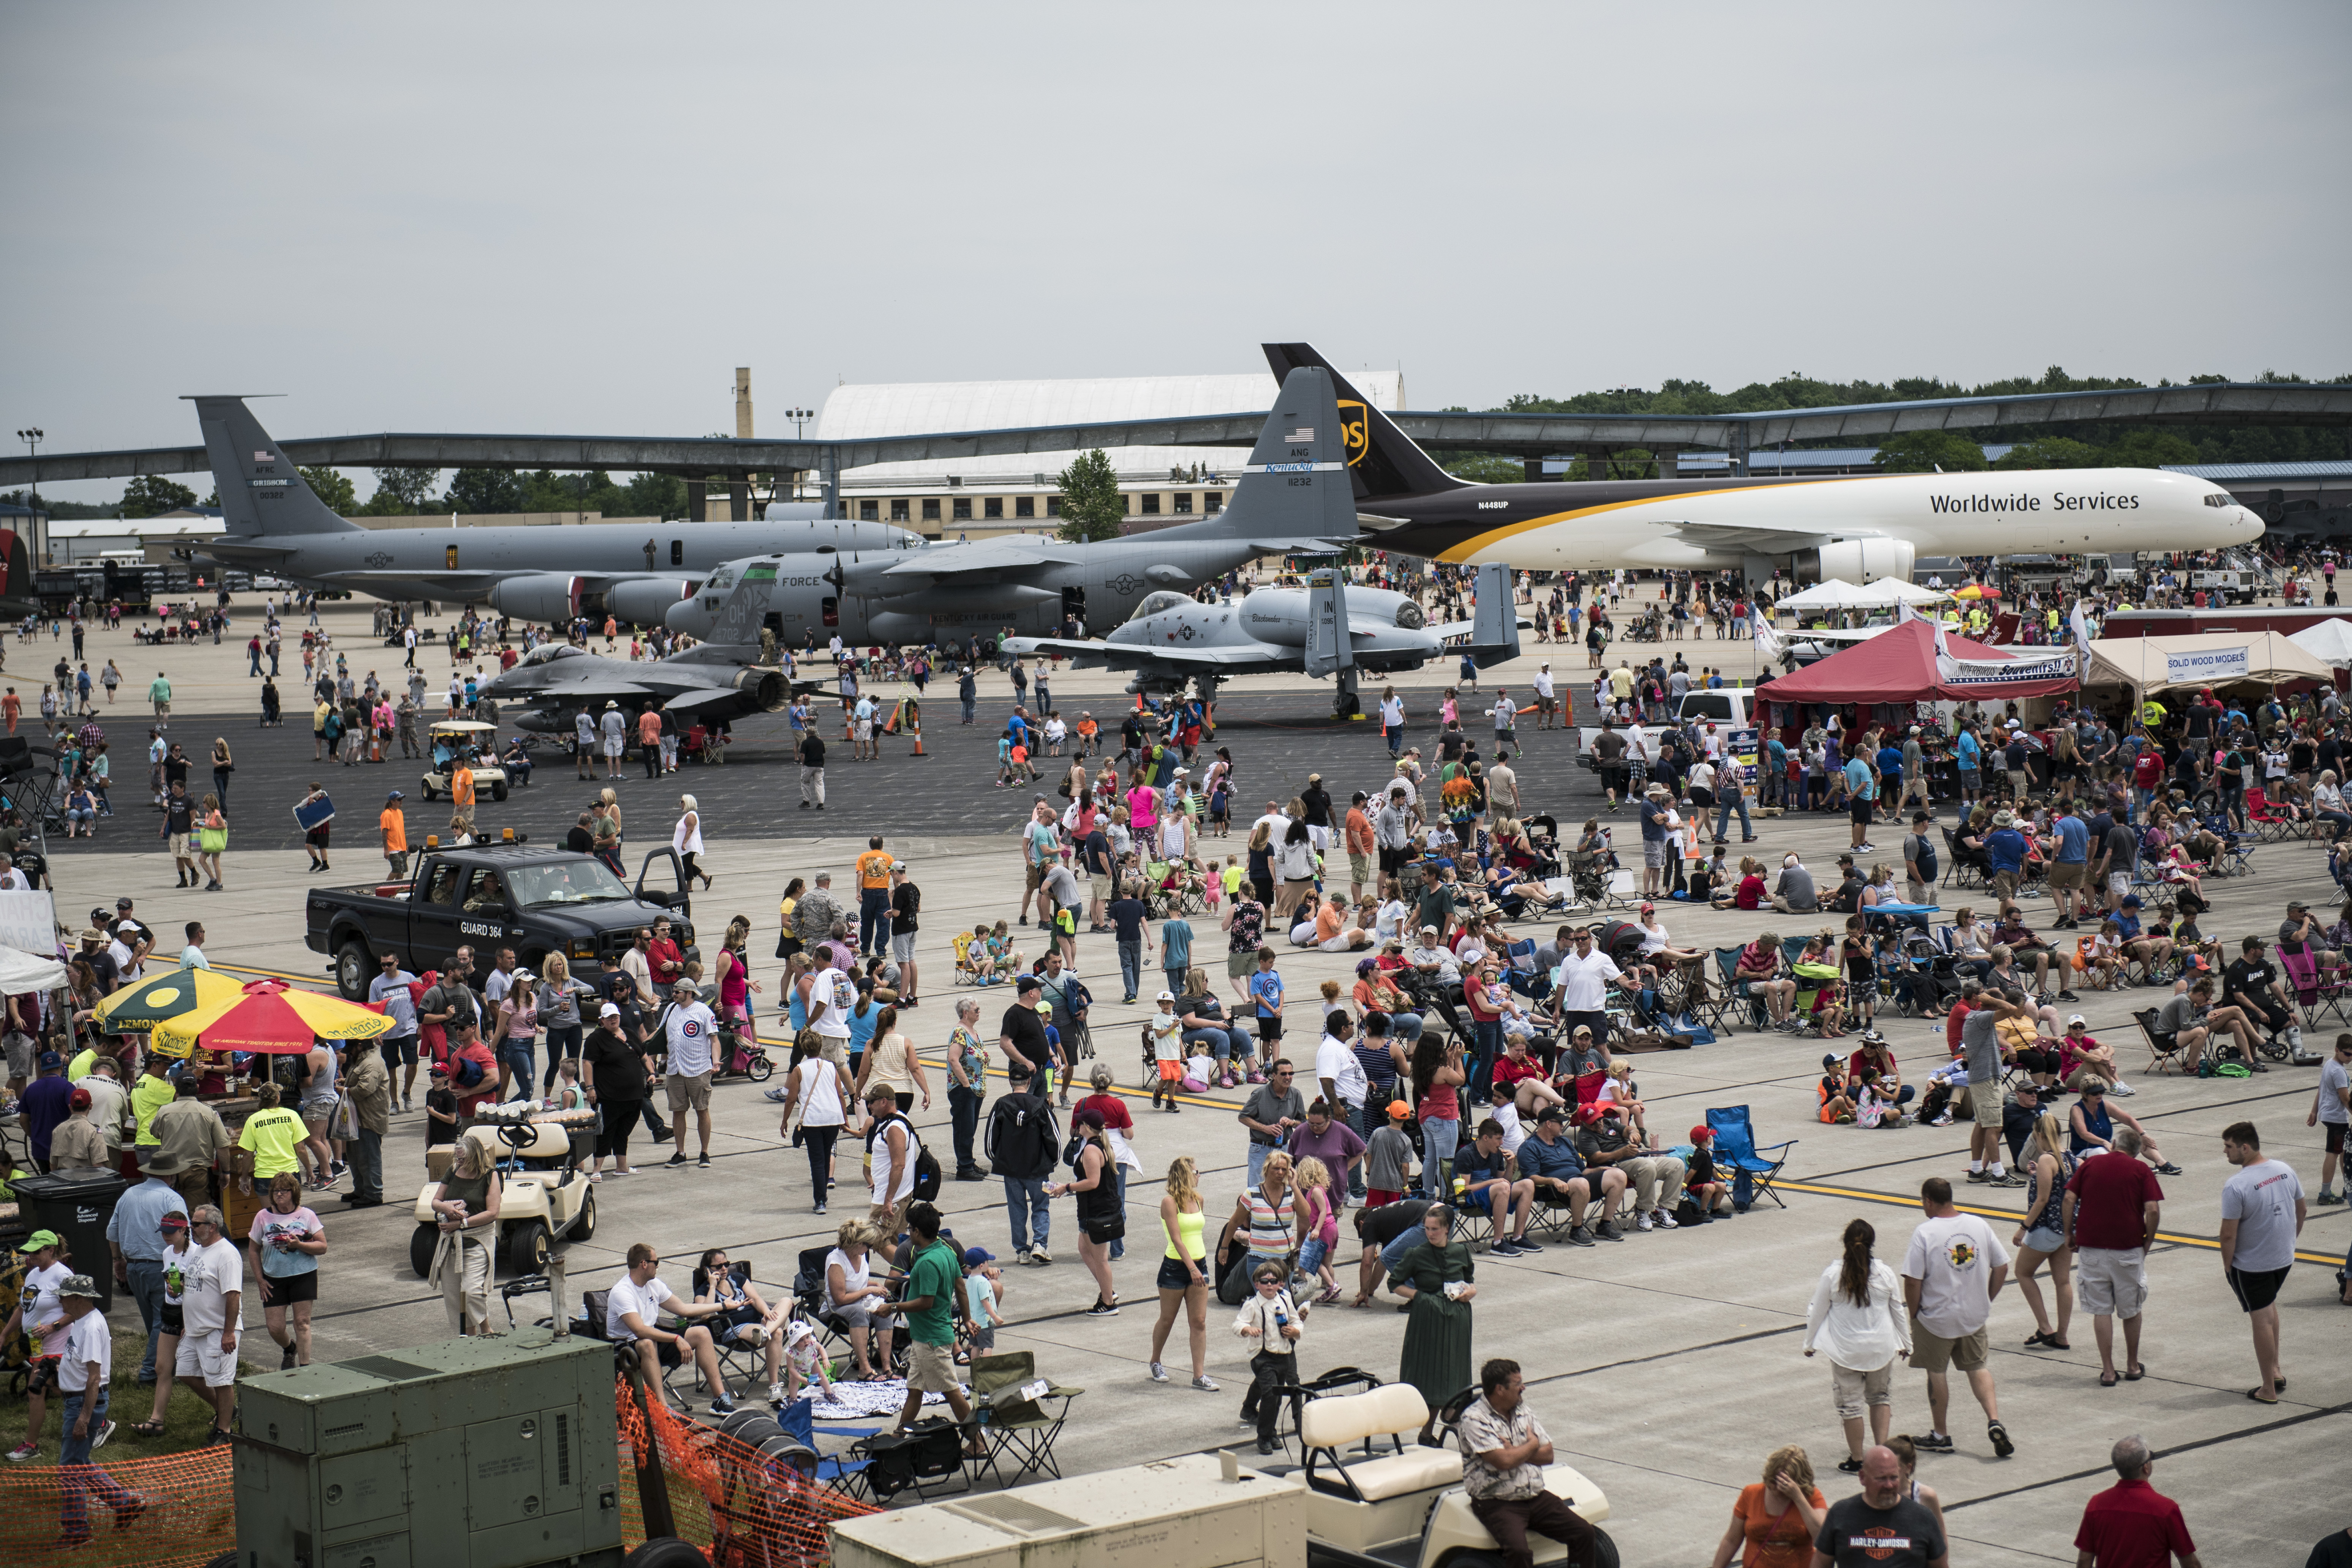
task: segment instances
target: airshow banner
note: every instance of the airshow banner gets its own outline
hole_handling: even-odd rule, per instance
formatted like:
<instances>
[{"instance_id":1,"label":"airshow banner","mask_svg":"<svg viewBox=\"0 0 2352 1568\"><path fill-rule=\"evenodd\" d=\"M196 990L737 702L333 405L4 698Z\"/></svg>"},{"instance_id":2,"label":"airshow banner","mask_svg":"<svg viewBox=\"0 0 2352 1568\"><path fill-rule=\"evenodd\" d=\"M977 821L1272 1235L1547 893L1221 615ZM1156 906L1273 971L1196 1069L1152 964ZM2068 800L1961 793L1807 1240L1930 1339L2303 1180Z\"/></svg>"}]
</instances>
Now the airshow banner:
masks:
<instances>
[{"instance_id":1,"label":"airshow banner","mask_svg":"<svg viewBox=\"0 0 2352 1568\"><path fill-rule=\"evenodd\" d=\"M2171 685L2189 685L2248 679L2251 668L2249 646L2242 645L2235 647L2166 652L2166 681Z\"/></svg>"},{"instance_id":2,"label":"airshow banner","mask_svg":"<svg viewBox=\"0 0 2352 1568\"><path fill-rule=\"evenodd\" d=\"M58 937L52 893L43 890L0 890L0 945L53 959L57 954Z\"/></svg>"},{"instance_id":3,"label":"airshow banner","mask_svg":"<svg viewBox=\"0 0 2352 1568\"><path fill-rule=\"evenodd\" d=\"M1938 680L1948 686L2000 686L2031 681L2072 680L2077 676L2076 653L2072 649L2062 649L2037 658L1976 659L1957 658L1949 651L1944 629L1938 625L1934 634L1935 652Z\"/></svg>"}]
</instances>

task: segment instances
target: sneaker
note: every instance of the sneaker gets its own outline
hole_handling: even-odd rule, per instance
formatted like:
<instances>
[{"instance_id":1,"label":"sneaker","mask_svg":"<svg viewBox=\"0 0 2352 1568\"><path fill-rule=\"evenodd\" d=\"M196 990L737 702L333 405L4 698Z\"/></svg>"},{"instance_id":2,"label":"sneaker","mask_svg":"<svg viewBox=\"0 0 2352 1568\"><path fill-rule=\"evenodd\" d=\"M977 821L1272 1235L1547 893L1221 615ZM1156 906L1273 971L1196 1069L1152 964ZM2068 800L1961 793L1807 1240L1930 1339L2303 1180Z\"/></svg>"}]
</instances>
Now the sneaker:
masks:
<instances>
[{"instance_id":1,"label":"sneaker","mask_svg":"<svg viewBox=\"0 0 2352 1568\"><path fill-rule=\"evenodd\" d=\"M769 1385L768 1397L771 1405L780 1406L785 1403L784 1385L781 1383L773 1383Z\"/></svg>"},{"instance_id":2,"label":"sneaker","mask_svg":"<svg viewBox=\"0 0 2352 1568\"><path fill-rule=\"evenodd\" d=\"M1528 1237L1519 1237L1512 1238L1512 1245L1522 1254L1540 1254L1544 1249L1542 1246Z\"/></svg>"},{"instance_id":3,"label":"sneaker","mask_svg":"<svg viewBox=\"0 0 2352 1568\"><path fill-rule=\"evenodd\" d=\"M1027 1261L1034 1265L1042 1266L1051 1265L1053 1258L1045 1247L1040 1246L1034 1248L1028 1256Z\"/></svg>"},{"instance_id":4,"label":"sneaker","mask_svg":"<svg viewBox=\"0 0 2352 1568\"><path fill-rule=\"evenodd\" d=\"M1995 1180L1992 1173L1980 1169L1971 1169L1967 1173L1966 1180L1971 1184L1985 1184Z\"/></svg>"},{"instance_id":5,"label":"sneaker","mask_svg":"<svg viewBox=\"0 0 2352 1568\"><path fill-rule=\"evenodd\" d=\"M104 1446L118 1429L118 1424L111 1420L107 1420L102 1422L91 1439L90 1447L93 1450Z\"/></svg>"},{"instance_id":6,"label":"sneaker","mask_svg":"<svg viewBox=\"0 0 2352 1568\"><path fill-rule=\"evenodd\" d=\"M827 1214L827 1204L822 1200L814 1205L813 1213L817 1215L824 1215Z\"/></svg>"},{"instance_id":7,"label":"sneaker","mask_svg":"<svg viewBox=\"0 0 2352 1568\"><path fill-rule=\"evenodd\" d=\"M1678 1227L1678 1222L1669 1214L1662 1208L1653 1211L1650 1217L1660 1228L1670 1229Z\"/></svg>"},{"instance_id":8,"label":"sneaker","mask_svg":"<svg viewBox=\"0 0 2352 1568\"><path fill-rule=\"evenodd\" d=\"M1281 1450L1278 1444L1269 1439L1259 1439L1256 1444L1256 1449L1261 1457L1270 1457Z\"/></svg>"},{"instance_id":9,"label":"sneaker","mask_svg":"<svg viewBox=\"0 0 2352 1568\"><path fill-rule=\"evenodd\" d=\"M1936 1127L1943 1127L1949 1126L1953 1120L1951 1113L1946 1110L1936 1118L1929 1124Z\"/></svg>"},{"instance_id":10,"label":"sneaker","mask_svg":"<svg viewBox=\"0 0 2352 1568\"><path fill-rule=\"evenodd\" d=\"M1516 1257L1520 1255L1520 1248L1507 1238L1497 1238L1491 1243L1489 1250L1491 1257Z\"/></svg>"},{"instance_id":11,"label":"sneaker","mask_svg":"<svg viewBox=\"0 0 2352 1568\"><path fill-rule=\"evenodd\" d=\"M1191 1385L1193 1389L1206 1393L1219 1393L1219 1384L1205 1374L1194 1376L1191 1381Z\"/></svg>"},{"instance_id":12,"label":"sneaker","mask_svg":"<svg viewBox=\"0 0 2352 1568\"><path fill-rule=\"evenodd\" d=\"M1016 1250L1014 1261L1019 1265L1026 1266L1033 1261L1033 1256L1029 1248L1021 1248Z\"/></svg>"},{"instance_id":13,"label":"sneaker","mask_svg":"<svg viewBox=\"0 0 2352 1568\"><path fill-rule=\"evenodd\" d=\"M699 1156L698 1163L698 1168L702 1170L708 1170L711 1168L711 1160L708 1153L704 1153Z\"/></svg>"},{"instance_id":14,"label":"sneaker","mask_svg":"<svg viewBox=\"0 0 2352 1568\"><path fill-rule=\"evenodd\" d=\"M2129 1097L2136 1094L2136 1089L2126 1083L2119 1081L2109 1086L2106 1092L2111 1095L2121 1097Z\"/></svg>"},{"instance_id":15,"label":"sneaker","mask_svg":"<svg viewBox=\"0 0 2352 1568\"><path fill-rule=\"evenodd\" d=\"M1116 1303L1098 1300L1083 1310L1082 1315L1099 1317L1118 1316L1118 1309Z\"/></svg>"},{"instance_id":16,"label":"sneaker","mask_svg":"<svg viewBox=\"0 0 2352 1568\"><path fill-rule=\"evenodd\" d=\"M401 1101L400 1108L404 1114L414 1112L415 1108L413 1102L410 1099L404 1097Z\"/></svg>"},{"instance_id":17,"label":"sneaker","mask_svg":"<svg viewBox=\"0 0 2352 1568\"><path fill-rule=\"evenodd\" d=\"M1652 1216L1647 1214L1642 1214L1637 1220L1637 1229L1642 1232L1649 1232L1654 1228Z\"/></svg>"},{"instance_id":18,"label":"sneaker","mask_svg":"<svg viewBox=\"0 0 2352 1568\"><path fill-rule=\"evenodd\" d=\"M2176 1163L2168 1162L2155 1167L2159 1173L2169 1175L2179 1175L2182 1173L2182 1168Z\"/></svg>"},{"instance_id":19,"label":"sneaker","mask_svg":"<svg viewBox=\"0 0 2352 1568\"><path fill-rule=\"evenodd\" d=\"M688 1163L687 1157L680 1152L676 1153L665 1163L665 1168L671 1169L681 1168Z\"/></svg>"},{"instance_id":20,"label":"sneaker","mask_svg":"<svg viewBox=\"0 0 2352 1568\"><path fill-rule=\"evenodd\" d=\"M1150 1363L1149 1373L1150 1380L1155 1383L1164 1384L1169 1382L1170 1378L1162 1363L1157 1361Z\"/></svg>"},{"instance_id":21,"label":"sneaker","mask_svg":"<svg viewBox=\"0 0 2352 1568\"><path fill-rule=\"evenodd\" d=\"M281 1370L292 1369L295 1365L297 1358L297 1347L291 1342L282 1347Z\"/></svg>"},{"instance_id":22,"label":"sneaker","mask_svg":"<svg viewBox=\"0 0 2352 1568\"><path fill-rule=\"evenodd\" d=\"M1589 1226L1580 1225L1572 1227L1568 1234L1567 1239L1570 1246L1588 1247L1596 1245L1594 1237Z\"/></svg>"},{"instance_id":23,"label":"sneaker","mask_svg":"<svg viewBox=\"0 0 2352 1568\"><path fill-rule=\"evenodd\" d=\"M1596 1239L1620 1243L1623 1238L1622 1234L1612 1221L1604 1219L1592 1228L1592 1235Z\"/></svg>"},{"instance_id":24,"label":"sneaker","mask_svg":"<svg viewBox=\"0 0 2352 1568\"><path fill-rule=\"evenodd\" d=\"M712 1400L709 1408L711 1414L722 1416L733 1414L736 1408L731 1399L724 1394Z\"/></svg>"},{"instance_id":25,"label":"sneaker","mask_svg":"<svg viewBox=\"0 0 2352 1568\"><path fill-rule=\"evenodd\" d=\"M1995 1420L1989 1423L1988 1434L1992 1443L1997 1457L2003 1458L2010 1458L2016 1448L2001 1422Z\"/></svg>"},{"instance_id":26,"label":"sneaker","mask_svg":"<svg viewBox=\"0 0 2352 1568\"><path fill-rule=\"evenodd\" d=\"M2063 1002L2076 1002L2080 1000L2079 995L2070 990L2063 989L2057 993L2057 1000Z\"/></svg>"},{"instance_id":27,"label":"sneaker","mask_svg":"<svg viewBox=\"0 0 2352 1568\"><path fill-rule=\"evenodd\" d=\"M2013 1171L2007 1171L1993 1179L1991 1184L2005 1188L2021 1188L2028 1184L2024 1176Z\"/></svg>"},{"instance_id":28,"label":"sneaker","mask_svg":"<svg viewBox=\"0 0 2352 1568\"><path fill-rule=\"evenodd\" d=\"M29 1440L8 1451L5 1457L9 1461L20 1463L27 1461L37 1457L39 1451L37 1445Z\"/></svg>"},{"instance_id":29,"label":"sneaker","mask_svg":"<svg viewBox=\"0 0 2352 1568\"><path fill-rule=\"evenodd\" d=\"M1920 1452L1950 1453L1954 1451L1953 1440L1947 1435L1930 1433L1927 1435L1911 1438L1915 1448Z\"/></svg>"},{"instance_id":30,"label":"sneaker","mask_svg":"<svg viewBox=\"0 0 2352 1568\"><path fill-rule=\"evenodd\" d=\"M2317 1193L2315 1202L2322 1205L2336 1205L2345 1204L2346 1198L2331 1190L2324 1188Z\"/></svg>"}]
</instances>

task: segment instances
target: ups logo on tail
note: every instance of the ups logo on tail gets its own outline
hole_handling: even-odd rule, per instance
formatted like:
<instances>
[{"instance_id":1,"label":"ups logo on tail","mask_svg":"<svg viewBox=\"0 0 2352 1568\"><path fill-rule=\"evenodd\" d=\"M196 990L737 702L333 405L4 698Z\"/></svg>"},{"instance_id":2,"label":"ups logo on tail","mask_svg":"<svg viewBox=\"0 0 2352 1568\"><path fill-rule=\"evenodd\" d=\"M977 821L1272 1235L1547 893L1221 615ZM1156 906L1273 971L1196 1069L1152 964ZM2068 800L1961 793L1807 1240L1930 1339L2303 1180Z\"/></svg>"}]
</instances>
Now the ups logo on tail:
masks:
<instances>
[{"instance_id":1,"label":"ups logo on tail","mask_svg":"<svg viewBox=\"0 0 2352 1568\"><path fill-rule=\"evenodd\" d=\"M1352 467L1360 462L1369 450L1368 416L1363 402L1342 399L1338 404L1340 431L1349 466Z\"/></svg>"}]
</instances>

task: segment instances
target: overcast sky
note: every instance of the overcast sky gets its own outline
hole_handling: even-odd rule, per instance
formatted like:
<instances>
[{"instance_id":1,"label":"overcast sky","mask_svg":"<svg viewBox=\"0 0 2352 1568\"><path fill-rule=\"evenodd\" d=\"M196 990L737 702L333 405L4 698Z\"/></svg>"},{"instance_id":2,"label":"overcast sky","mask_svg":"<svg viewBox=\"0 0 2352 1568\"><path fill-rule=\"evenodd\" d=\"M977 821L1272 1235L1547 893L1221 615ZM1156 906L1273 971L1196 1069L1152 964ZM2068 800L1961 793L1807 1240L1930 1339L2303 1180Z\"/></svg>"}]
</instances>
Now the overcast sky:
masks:
<instances>
[{"instance_id":1,"label":"overcast sky","mask_svg":"<svg viewBox=\"0 0 2352 1568\"><path fill-rule=\"evenodd\" d=\"M0 16L8 75L6 430L39 424L57 451L193 442L186 392L284 393L260 412L281 437L390 429L623 434L732 433L732 367L751 365L761 435L837 383L1249 371L1262 338L1311 339L1340 365L1401 366L1418 408L1695 377L1724 388L1795 370L1832 379L1932 374L1966 382L2043 369L2143 377L2352 371L2346 159L2352 111L2341 87L2352 9L2337 4L1899 6L1244 5L447 6L10 5Z\"/></svg>"}]
</instances>

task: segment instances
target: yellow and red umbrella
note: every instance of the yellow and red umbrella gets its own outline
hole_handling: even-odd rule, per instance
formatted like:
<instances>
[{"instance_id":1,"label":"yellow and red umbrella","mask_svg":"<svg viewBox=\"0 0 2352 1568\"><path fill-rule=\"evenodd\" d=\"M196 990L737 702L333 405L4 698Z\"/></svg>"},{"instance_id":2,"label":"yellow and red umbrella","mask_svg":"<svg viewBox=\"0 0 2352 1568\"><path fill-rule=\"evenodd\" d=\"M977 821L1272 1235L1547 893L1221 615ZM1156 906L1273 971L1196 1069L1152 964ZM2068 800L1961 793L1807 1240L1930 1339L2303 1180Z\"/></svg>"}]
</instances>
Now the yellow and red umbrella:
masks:
<instances>
[{"instance_id":1,"label":"yellow and red umbrella","mask_svg":"<svg viewBox=\"0 0 2352 1568\"><path fill-rule=\"evenodd\" d=\"M238 981L208 969L179 969L175 968L120 988L99 1002L96 1012L99 1023L110 1033L146 1032L180 1017L220 1010L240 999L244 989Z\"/></svg>"},{"instance_id":2,"label":"yellow and red umbrella","mask_svg":"<svg viewBox=\"0 0 2352 1568\"><path fill-rule=\"evenodd\" d=\"M376 1038L392 1031L393 1020L377 1008L351 1003L332 994L294 988L277 979L263 979L242 985L236 995L216 1005L201 1006L155 1026L153 1047L163 1054L185 1057L200 1043L206 1050L295 1055L311 1049L314 1040Z\"/></svg>"}]
</instances>

